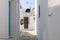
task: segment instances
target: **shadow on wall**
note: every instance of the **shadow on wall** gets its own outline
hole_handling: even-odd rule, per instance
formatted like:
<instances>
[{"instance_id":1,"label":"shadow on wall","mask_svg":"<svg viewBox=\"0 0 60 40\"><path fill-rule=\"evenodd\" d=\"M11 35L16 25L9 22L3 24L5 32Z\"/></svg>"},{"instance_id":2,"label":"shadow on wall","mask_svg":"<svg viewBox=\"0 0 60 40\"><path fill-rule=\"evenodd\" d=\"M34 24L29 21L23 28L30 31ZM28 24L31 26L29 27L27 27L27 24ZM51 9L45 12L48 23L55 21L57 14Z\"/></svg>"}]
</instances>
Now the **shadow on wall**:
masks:
<instances>
[{"instance_id":1,"label":"shadow on wall","mask_svg":"<svg viewBox=\"0 0 60 40\"><path fill-rule=\"evenodd\" d=\"M49 7L48 10L49 13L54 13L52 14L60 13L60 4L58 5L56 5L52 7Z\"/></svg>"},{"instance_id":2,"label":"shadow on wall","mask_svg":"<svg viewBox=\"0 0 60 40\"><path fill-rule=\"evenodd\" d=\"M56 23L57 27L59 25L60 27L59 23L60 25L59 21L60 23L60 4L52 7L50 7L48 9L48 13L49 11L48 16L50 13L51 16L49 17L54 20L52 22L55 21L57 23L58 21L59 24L57 25ZM58 19L56 20L53 19ZM54 25L55 25L55 24L54 23Z\"/></svg>"},{"instance_id":3,"label":"shadow on wall","mask_svg":"<svg viewBox=\"0 0 60 40\"><path fill-rule=\"evenodd\" d=\"M52 8L53 15L57 15L60 16L60 5L57 5ZM59 17L58 16L58 18L59 18Z\"/></svg>"},{"instance_id":4,"label":"shadow on wall","mask_svg":"<svg viewBox=\"0 0 60 40\"><path fill-rule=\"evenodd\" d=\"M59 32L60 28L60 4L52 7L50 7L48 8L48 12L53 14L51 15L53 16L49 16L48 20L49 19L48 23L49 21L48 25L49 23L48 27L49 25L48 30L48 38L47 36L48 40L60 40L60 30Z\"/></svg>"}]
</instances>

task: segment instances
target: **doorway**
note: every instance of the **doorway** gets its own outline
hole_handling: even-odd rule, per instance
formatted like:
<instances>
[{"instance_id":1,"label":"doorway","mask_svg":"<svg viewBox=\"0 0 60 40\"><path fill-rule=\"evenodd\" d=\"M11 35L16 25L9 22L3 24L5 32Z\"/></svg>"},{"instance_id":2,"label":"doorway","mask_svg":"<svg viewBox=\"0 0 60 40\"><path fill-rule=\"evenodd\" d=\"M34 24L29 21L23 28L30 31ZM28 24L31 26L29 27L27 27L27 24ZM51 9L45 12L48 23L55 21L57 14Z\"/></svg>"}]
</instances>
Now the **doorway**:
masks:
<instances>
[{"instance_id":1,"label":"doorway","mask_svg":"<svg viewBox=\"0 0 60 40\"><path fill-rule=\"evenodd\" d=\"M24 29L28 29L28 17L24 17Z\"/></svg>"}]
</instances>

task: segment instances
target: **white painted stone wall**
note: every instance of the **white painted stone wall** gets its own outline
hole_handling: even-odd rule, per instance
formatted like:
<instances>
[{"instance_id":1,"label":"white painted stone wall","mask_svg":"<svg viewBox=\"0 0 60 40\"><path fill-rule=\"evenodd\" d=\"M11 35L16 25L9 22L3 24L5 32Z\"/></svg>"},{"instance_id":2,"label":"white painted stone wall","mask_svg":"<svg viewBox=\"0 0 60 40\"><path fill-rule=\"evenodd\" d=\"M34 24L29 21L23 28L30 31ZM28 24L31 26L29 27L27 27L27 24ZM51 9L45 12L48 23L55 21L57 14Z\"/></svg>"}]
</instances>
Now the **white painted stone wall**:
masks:
<instances>
[{"instance_id":1,"label":"white painted stone wall","mask_svg":"<svg viewBox=\"0 0 60 40\"><path fill-rule=\"evenodd\" d=\"M37 0L37 7L36 12L37 10L36 15L37 19L36 17L37 21L36 23L37 25L37 34L38 40L47 40L46 36L47 37L46 33L47 35L47 27L48 21L47 23L48 19L47 12L48 4L48 0ZM39 14L38 10L39 8L39 4L40 6L40 17L39 19Z\"/></svg>"},{"instance_id":2,"label":"white painted stone wall","mask_svg":"<svg viewBox=\"0 0 60 40\"><path fill-rule=\"evenodd\" d=\"M48 14L52 16L48 16L48 37L47 38L48 38L48 40L60 40L60 31L59 30L60 30L60 0L48 0ZM52 15L51 14L52 14Z\"/></svg>"},{"instance_id":3,"label":"white painted stone wall","mask_svg":"<svg viewBox=\"0 0 60 40\"><path fill-rule=\"evenodd\" d=\"M32 16L30 16L29 19L29 25L28 29L35 29L35 21L34 21Z\"/></svg>"},{"instance_id":4,"label":"white painted stone wall","mask_svg":"<svg viewBox=\"0 0 60 40\"><path fill-rule=\"evenodd\" d=\"M20 18L19 22L22 20L20 19L24 19L24 13L25 13L23 8L21 8L20 11ZM24 23L22 26L20 22L20 30L23 30L24 28ZM21 6L21 5L20 4L20 6Z\"/></svg>"},{"instance_id":5,"label":"white painted stone wall","mask_svg":"<svg viewBox=\"0 0 60 40\"><path fill-rule=\"evenodd\" d=\"M15 37L16 39L17 40L18 37L19 39L19 25L20 27L19 22L19 16L20 18L19 11L18 0L12 0L10 1L11 3L11 9L10 16L10 20L11 32L11 37Z\"/></svg>"},{"instance_id":6,"label":"white painted stone wall","mask_svg":"<svg viewBox=\"0 0 60 40\"><path fill-rule=\"evenodd\" d=\"M0 0L0 38L8 38L9 36L8 37L9 33L8 30L9 32L8 27L9 27L8 22L8 16L9 12L7 11L9 11L8 6L8 0Z\"/></svg>"},{"instance_id":7,"label":"white painted stone wall","mask_svg":"<svg viewBox=\"0 0 60 40\"><path fill-rule=\"evenodd\" d=\"M20 19L23 19L24 17L24 13L25 13L23 9L20 9Z\"/></svg>"}]
</instances>

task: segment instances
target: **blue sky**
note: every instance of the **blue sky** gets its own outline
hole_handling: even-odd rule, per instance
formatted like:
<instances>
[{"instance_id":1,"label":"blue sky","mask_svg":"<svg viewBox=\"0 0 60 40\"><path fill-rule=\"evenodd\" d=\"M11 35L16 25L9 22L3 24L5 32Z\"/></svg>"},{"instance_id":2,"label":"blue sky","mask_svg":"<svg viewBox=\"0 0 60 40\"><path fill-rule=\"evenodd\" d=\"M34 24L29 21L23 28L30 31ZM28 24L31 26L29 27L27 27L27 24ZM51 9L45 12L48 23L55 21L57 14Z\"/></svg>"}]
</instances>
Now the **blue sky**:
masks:
<instances>
[{"instance_id":1,"label":"blue sky","mask_svg":"<svg viewBox=\"0 0 60 40\"><path fill-rule=\"evenodd\" d=\"M20 0L20 2L22 6L22 7L26 9L27 8L31 8L29 7L35 8L35 0ZM28 2L27 3L27 1L28 1Z\"/></svg>"}]
</instances>

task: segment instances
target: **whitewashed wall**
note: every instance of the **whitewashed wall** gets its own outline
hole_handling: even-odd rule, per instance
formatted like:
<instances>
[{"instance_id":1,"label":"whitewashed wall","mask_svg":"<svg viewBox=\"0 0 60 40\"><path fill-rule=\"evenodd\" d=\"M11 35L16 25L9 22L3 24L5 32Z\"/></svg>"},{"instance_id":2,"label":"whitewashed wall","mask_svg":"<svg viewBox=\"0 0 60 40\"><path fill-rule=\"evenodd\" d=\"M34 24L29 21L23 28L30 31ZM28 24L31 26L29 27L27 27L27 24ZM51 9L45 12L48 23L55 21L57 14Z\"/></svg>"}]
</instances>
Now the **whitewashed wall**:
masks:
<instances>
[{"instance_id":1,"label":"whitewashed wall","mask_svg":"<svg viewBox=\"0 0 60 40\"><path fill-rule=\"evenodd\" d=\"M33 18L33 16L29 16L29 25L28 29L35 29L35 22Z\"/></svg>"},{"instance_id":2,"label":"whitewashed wall","mask_svg":"<svg viewBox=\"0 0 60 40\"><path fill-rule=\"evenodd\" d=\"M8 38L9 37L8 34L9 36L8 27L8 16L9 18L8 14L9 14L8 10L9 12L8 7L8 0L0 0L0 38Z\"/></svg>"},{"instance_id":3,"label":"whitewashed wall","mask_svg":"<svg viewBox=\"0 0 60 40\"><path fill-rule=\"evenodd\" d=\"M11 12L10 17L10 21L11 25L10 23L11 27L11 37L17 37L15 38L19 37L19 19L20 15L19 17L19 11L18 0L12 0L10 1L11 3ZM16 38L16 40L17 40L17 39Z\"/></svg>"},{"instance_id":4,"label":"whitewashed wall","mask_svg":"<svg viewBox=\"0 0 60 40\"><path fill-rule=\"evenodd\" d=\"M21 20L22 19L24 19L24 13L25 13L22 7L20 10L20 19L19 23ZM21 23L20 24L20 31L21 30L25 29L24 28L24 23L22 26ZM20 6L21 6L21 5L20 4Z\"/></svg>"},{"instance_id":5,"label":"whitewashed wall","mask_svg":"<svg viewBox=\"0 0 60 40\"><path fill-rule=\"evenodd\" d=\"M48 40L60 40L60 30L59 32L60 28L60 0L48 0L48 14L52 16L48 16L48 38L47 36Z\"/></svg>"},{"instance_id":6,"label":"whitewashed wall","mask_svg":"<svg viewBox=\"0 0 60 40\"><path fill-rule=\"evenodd\" d=\"M24 10L22 9L20 9L20 19L23 19L24 15Z\"/></svg>"},{"instance_id":7,"label":"whitewashed wall","mask_svg":"<svg viewBox=\"0 0 60 40\"><path fill-rule=\"evenodd\" d=\"M37 0L37 6L38 9L36 11L38 12L36 12L37 16L36 14L37 20L37 32L38 40L48 40L46 38L47 34L46 36L47 32L47 27L48 21L47 10L48 4L48 0ZM39 14L38 10L39 9L38 6L39 7L40 4L40 18L39 19Z\"/></svg>"}]
</instances>

